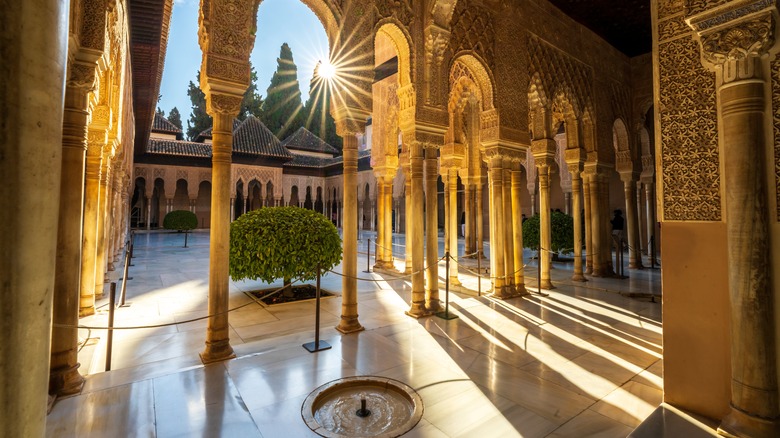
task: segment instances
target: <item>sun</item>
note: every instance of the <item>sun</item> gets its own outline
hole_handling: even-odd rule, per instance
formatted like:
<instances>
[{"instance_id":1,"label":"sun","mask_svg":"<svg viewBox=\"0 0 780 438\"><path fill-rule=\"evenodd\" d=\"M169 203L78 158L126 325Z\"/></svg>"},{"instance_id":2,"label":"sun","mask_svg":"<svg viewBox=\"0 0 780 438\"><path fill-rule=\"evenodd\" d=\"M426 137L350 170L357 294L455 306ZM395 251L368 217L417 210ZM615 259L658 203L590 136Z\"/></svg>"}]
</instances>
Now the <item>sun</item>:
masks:
<instances>
[{"instance_id":1,"label":"sun","mask_svg":"<svg viewBox=\"0 0 780 438\"><path fill-rule=\"evenodd\" d=\"M336 67L328 61L323 61L320 65L318 71L318 75L322 78L328 80L334 78L336 75Z\"/></svg>"}]
</instances>

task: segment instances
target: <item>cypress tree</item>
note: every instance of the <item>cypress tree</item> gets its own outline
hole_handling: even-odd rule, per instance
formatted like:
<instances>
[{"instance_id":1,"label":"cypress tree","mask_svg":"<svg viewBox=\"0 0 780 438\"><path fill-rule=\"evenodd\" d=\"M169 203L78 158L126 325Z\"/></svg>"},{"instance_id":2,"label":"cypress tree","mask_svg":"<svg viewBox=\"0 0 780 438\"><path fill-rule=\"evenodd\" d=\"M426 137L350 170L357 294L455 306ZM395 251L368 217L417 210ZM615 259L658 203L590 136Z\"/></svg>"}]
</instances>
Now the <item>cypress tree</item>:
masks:
<instances>
[{"instance_id":1,"label":"cypress tree","mask_svg":"<svg viewBox=\"0 0 780 438\"><path fill-rule=\"evenodd\" d=\"M191 98L192 108L188 122L188 126L186 134L189 140L195 140L199 133L207 129L212 126L212 119L206 111L206 102L205 95L201 90L199 86L200 80L200 70L197 73L197 83L189 82L187 95Z\"/></svg>"},{"instance_id":2,"label":"cypress tree","mask_svg":"<svg viewBox=\"0 0 780 438\"><path fill-rule=\"evenodd\" d=\"M280 55L277 61L277 69L274 73L267 91L265 100L262 106L262 122L280 139L284 139L304 124L304 115L300 89L297 77L297 67L294 62L292 52L288 44L284 43L281 47Z\"/></svg>"},{"instance_id":3,"label":"cypress tree","mask_svg":"<svg viewBox=\"0 0 780 438\"><path fill-rule=\"evenodd\" d=\"M263 99L261 95L257 93L257 73L254 67L250 66L251 70L250 83L245 93L242 102L241 109L237 119L243 120L250 115L260 118L262 115L262 111Z\"/></svg>"},{"instance_id":4,"label":"cypress tree","mask_svg":"<svg viewBox=\"0 0 780 438\"><path fill-rule=\"evenodd\" d=\"M182 122L180 113L177 107L173 107L169 113L167 119L174 125L180 129L184 129L182 127Z\"/></svg>"},{"instance_id":5,"label":"cypress tree","mask_svg":"<svg viewBox=\"0 0 780 438\"><path fill-rule=\"evenodd\" d=\"M310 90L309 97L305 105L304 113L306 114L306 120L305 125L307 129L337 149L342 151L342 138L336 134L336 130L335 121L330 112L331 91L326 81L318 75L320 64L319 61L314 70L313 76L310 82Z\"/></svg>"}]
</instances>

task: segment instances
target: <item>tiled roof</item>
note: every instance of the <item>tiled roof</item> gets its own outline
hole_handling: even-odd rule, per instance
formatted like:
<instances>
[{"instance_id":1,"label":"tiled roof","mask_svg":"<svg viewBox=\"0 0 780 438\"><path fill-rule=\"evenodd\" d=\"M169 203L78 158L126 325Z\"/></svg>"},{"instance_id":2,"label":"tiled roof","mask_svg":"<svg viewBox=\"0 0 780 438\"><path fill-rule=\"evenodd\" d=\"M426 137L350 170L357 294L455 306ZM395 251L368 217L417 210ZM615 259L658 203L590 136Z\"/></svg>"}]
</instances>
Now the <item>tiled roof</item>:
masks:
<instances>
[{"instance_id":1,"label":"tiled roof","mask_svg":"<svg viewBox=\"0 0 780 438\"><path fill-rule=\"evenodd\" d=\"M211 146L207 144L194 142L169 140L150 138L146 152L152 154L158 154L184 156L199 157L211 157L212 153Z\"/></svg>"},{"instance_id":2,"label":"tiled roof","mask_svg":"<svg viewBox=\"0 0 780 438\"><path fill-rule=\"evenodd\" d=\"M182 134L182 130L176 126L165 117L155 112L152 129L153 132L160 132L178 134Z\"/></svg>"},{"instance_id":3,"label":"tiled roof","mask_svg":"<svg viewBox=\"0 0 780 438\"><path fill-rule=\"evenodd\" d=\"M212 131L213 127L209 127L209 128L199 133L196 139L196 141L203 141L206 139L212 139ZM233 130L234 132L237 128L242 122L242 121L237 118L233 120Z\"/></svg>"},{"instance_id":4,"label":"tiled roof","mask_svg":"<svg viewBox=\"0 0 780 438\"><path fill-rule=\"evenodd\" d=\"M284 164L284 166L297 167L304 167L319 168L326 167L343 163L343 156L338 156L331 158L323 158L299 155L294 155L294 159ZM371 156L371 150L358 151L358 160Z\"/></svg>"},{"instance_id":5,"label":"tiled roof","mask_svg":"<svg viewBox=\"0 0 780 438\"><path fill-rule=\"evenodd\" d=\"M293 156L258 118L250 115L233 131L233 151L241 153L249 154L270 156L284 158L293 158Z\"/></svg>"},{"instance_id":6,"label":"tiled roof","mask_svg":"<svg viewBox=\"0 0 780 438\"><path fill-rule=\"evenodd\" d=\"M335 155L339 153L337 149L327 143L303 127L302 127L283 141L282 145L289 149L331 154L331 155Z\"/></svg>"}]
</instances>

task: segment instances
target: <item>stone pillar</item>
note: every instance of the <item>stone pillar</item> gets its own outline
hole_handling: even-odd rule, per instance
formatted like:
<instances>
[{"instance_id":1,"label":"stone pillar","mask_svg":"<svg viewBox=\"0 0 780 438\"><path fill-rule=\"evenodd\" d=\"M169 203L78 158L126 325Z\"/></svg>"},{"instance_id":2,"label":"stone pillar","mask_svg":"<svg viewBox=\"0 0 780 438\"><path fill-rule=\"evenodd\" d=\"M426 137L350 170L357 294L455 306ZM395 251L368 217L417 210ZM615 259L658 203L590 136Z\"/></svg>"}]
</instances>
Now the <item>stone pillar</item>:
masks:
<instances>
[{"instance_id":1,"label":"stone pillar","mask_svg":"<svg viewBox=\"0 0 780 438\"><path fill-rule=\"evenodd\" d=\"M458 176L456 168L452 167L448 169L448 196L449 200L448 221L449 226L448 241L449 239L450 268L448 273L450 285L456 286L461 284L458 278L458 231L459 223L457 215L457 184Z\"/></svg>"},{"instance_id":2,"label":"stone pillar","mask_svg":"<svg viewBox=\"0 0 780 438\"><path fill-rule=\"evenodd\" d=\"M63 97L67 57L68 27L68 3L54 0L30 0L22 2L2 2L0 13L6 20L0 31L3 85L0 89L0 152L0 195L6 207L0 210L0 221L3 225L2 250L0 265L0 331L3 338L0 344L0 437L41 437L45 435L52 310L52 295L55 285L61 181L63 122ZM73 129L76 122L70 117L70 134L75 137L69 146L77 150L68 154L69 178L81 178L71 166L78 166L83 159L84 127ZM70 289L70 307L74 312L78 289ZM78 114L76 118L84 121L84 114ZM78 256L71 242L71 253ZM69 229L75 229L69 217Z\"/></svg>"},{"instance_id":3,"label":"stone pillar","mask_svg":"<svg viewBox=\"0 0 780 438\"><path fill-rule=\"evenodd\" d=\"M427 266L426 273L427 277L426 288L426 308L432 312L436 312L440 310L441 306L439 299L438 276L438 261L439 257L438 248L438 226L437 228L438 214L437 183L438 175L438 157L437 159L438 148L429 146L425 150L425 191L426 195L425 224L426 262Z\"/></svg>"},{"instance_id":4,"label":"stone pillar","mask_svg":"<svg viewBox=\"0 0 780 438\"><path fill-rule=\"evenodd\" d=\"M515 285L515 278L516 270L514 261L515 257L514 250L514 232L512 204L512 193L511 158L508 153L503 160L503 187L502 194L504 210L504 215L500 218L504 223L504 254L506 275L505 288L510 296L516 296Z\"/></svg>"},{"instance_id":5,"label":"stone pillar","mask_svg":"<svg viewBox=\"0 0 780 438\"><path fill-rule=\"evenodd\" d=\"M505 277L506 273L504 259L504 240L505 236L503 219L504 215L503 202L503 184L502 155L495 149L488 149L485 153L489 167L488 173L490 188L490 221L492 227L490 231L491 267L491 276L493 277L494 295L498 298L508 298L511 294L505 288Z\"/></svg>"},{"instance_id":6,"label":"stone pillar","mask_svg":"<svg viewBox=\"0 0 780 438\"><path fill-rule=\"evenodd\" d=\"M230 220L231 222L235 221L235 197L231 197L230 200Z\"/></svg>"},{"instance_id":7,"label":"stone pillar","mask_svg":"<svg viewBox=\"0 0 780 438\"><path fill-rule=\"evenodd\" d=\"M474 213L475 209L474 202L474 193L472 189L472 185L470 179L466 179L464 186L464 199L465 221L465 232L464 236L465 248L465 254L472 254L476 251L474 237Z\"/></svg>"},{"instance_id":8,"label":"stone pillar","mask_svg":"<svg viewBox=\"0 0 780 438\"><path fill-rule=\"evenodd\" d=\"M550 278L551 258L551 226L550 211L549 180L550 168L546 165L542 165L543 160L537 158L537 172L539 180L540 216L540 251L539 256L541 265L540 288L547 289L553 288Z\"/></svg>"},{"instance_id":9,"label":"stone pillar","mask_svg":"<svg viewBox=\"0 0 780 438\"><path fill-rule=\"evenodd\" d=\"M213 119L212 142L212 184L210 222L211 224L210 239L208 314L212 315L208 320L205 349L199 354L203 363L210 363L233 358L235 355L229 341L229 282L229 206L231 175L232 145L233 135L232 131L233 119L238 111L241 98L233 95L217 94L206 96L209 112Z\"/></svg>"},{"instance_id":10,"label":"stone pillar","mask_svg":"<svg viewBox=\"0 0 780 438\"><path fill-rule=\"evenodd\" d=\"M412 240L411 227L411 220L410 216L412 209L411 182L411 169L410 164L406 164L402 167L405 179L405 190L404 194L405 208L404 216L405 220L404 224L405 238L405 265L404 274L412 274L412 255L411 244ZM409 162L408 158L404 161Z\"/></svg>"},{"instance_id":11,"label":"stone pillar","mask_svg":"<svg viewBox=\"0 0 780 438\"><path fill-rule=\"evenodd\" d=\"M573 217L574 221L574 272L571 280L582 282L586 280L583 274L582 259L582 234L581 205L582 201L581 196L581 178L580 173L581 163L567 163L572 176L572 209L574 213Z\"/></svg>"},{"instance_id":12,"label":"stone pillar","mask_svg":"<svg viewBox=\"0 0 780 438\"><path fill-rule=\"evenodd\" d=\"M535 189L530 191L531 209L531 216L533 216L537 214L536 201L536 193Z\"/></svg>"},{"instance_id":13,"label":"stone pillar","mask_svg":"<svg viewBox=\"0 0 780 438\"><path fill-rule=\"evenodd\" d=\"M376 252L376 262L374 266L375 269L382 269L386 266L384 264L385 250L380 246L384 245L385 222L387 218L387 215L385 207L385 199L384 195L385 189L384 178L382 174L376 173L378 196L378 212L379 210L377 233L375 250Z\"/></svg>"},{"instance_id":14,"label":"stone pillar","mask_svg":"<svg viewBox=\"0 0 780 438\"><path fill-rule=\"evenodd\" d=\"M647 247L647 243L649 238L646 233L647 227L645 222L649 219L644 209L644 204L642 199L643 187L641 180L636 183L636 190L635 194L636 198L637 218L637 222L639 231L639 239L637 243L637 250L640 251L640 260L641 258L641 254L649 254Z\"/></svg>"},{"instance_id":15,"label":"stone pillar","mask_svg":"<svg viewBox=\"0 0 780 438\"><path fill-rule=\"evenodd\" d=\"M769 223L770 213L767 197L766 161L772 140L765 136L771 129L771 120L765 112L771 97L767 81L769 50L775 45L776 3L751 0L736 0L688 19L688 24L695 30L702 45L702 56L705 66L716 71L719 114L722 138L723 163L726 216L727 242L729 254L729 281L731 312L731 409L720 425L719 432L727 436L780 437L780 407L775 346L775 317L774 313Z\"/></svg>"},{"instance_id":16,"label":"stone pillar","mask_svg":"<svg viewBox=\"0 0 780 438\"><path fill-rule=\"evenodd\" d=\"M590 197L589 201L590 209L591 246L592 260L592 270L591 275L595 277L602 277L606 275L606 267L604 264L604 253L608 253L608 245L604 245L605 242L602 241L604 228L601 217L600 177L595 171L589 175L589 187Z\"/></svg>"},{"instance_id":17,"label":"stone pillar","mask_svg":"<svg viewBox=\"0 0 780 438\"><path fill-rule=\"evenodd\" d=\"M97 234L99 206L99 185L102 156L102 150L105 144L105 131L101 130L97 131L90 130L87 151L85 179L85 192L83 234L80 288L80 317L95 314L95 286L97 243Z\"/></svg>"},{"instance_id":18,"label":"stone pillar","mask_svg":"<svg viewBox=\"0 0 780 438\"><path fill-rule=\"evenodd\" d=\"M592 274L593 268L593 257L592 234L591 206L590 197L590 175L585 173L582 174L583 184L583 199L585 243L586 257L586 266L584 274ZM577 221L582 221L580 217Z\"/></svg>"},{"instance_id":19,"label":"stone pillar","mask_svg":"<svg viewBox=\"0 0 780 438\"><path fill-rule=\"evenodd\" d=\"M572 193L570 192L564 192L564 210L565 214L570 215L572 215L571 210Z\"/></svg>"},{"instance_id":20,"label":"stone pillar","mask_svg":"<svg viewBox=\"0 0 780 438\"><path fill-rule=\"evenodd\" d=\"M343 252L342 271L344 276L342 280L342 302L341 319L336 329L343 333L350 333L360 331L364 329L358 320L357 287L357 194L355 188L357 184L358 151L356 134L358 129L345 130L343 126L339 126L339 134L343 139L343 211L340 217L343 227L343 237L344 247ZM350 120L351 124L356 123ZM340 125L345 122L341 121Z\"/></svg>"},{"instance_id":21,"label":"stone pillar","mask_svg":"<svg viewBox=\"0 0 780 438\"><path fill-rule=\"evenodd\" d=\"M635 182L632 177L628 176L623 180L624 186L624 193L626 205L627 219L626 229L629 248L629 269L642 269L642 262L639 247L639 229L638 216L636 208L635 189Z\"/></svg>"},{"instance_id":22,"label":"stone pillar","mask_svg":"<svg viewBox=\"0 0 780 438\"><path fill-rule=\"evenodd\" d=\"M432 314L425 306L424 261L423 241L424 237L423 228L423 167L424 157L423 146L419 141L412 139L409 145L409 151L411 175L411 210L407 215L411 239L407 241L407 245L411 247L412 257L412 302L410 308L405 314L417 318Z\"/></svg>"},{"instance_id":23,"label":"stone pillar","mask_svg":"<svg viewBox=\"0 0 780 438\"><path fill-rule=\"evenodd\" d=\"M106 249L107 223L108 209L110 204L108 201L110 191L108 186L111 176L111 162L114 155L115 149L113 142L109 142L104 148L104 153L102 163L101 174L99 184L99 198L98 211L97 232L96 267L95 276L93 280L95 298L102 298L105 280L106 266Z\"/></svg>"},{"instance_id":24,"label":"stone pillar","mask_svg":"<svg viewBox=\"0 0 780 438\"><path fill-rule=\"evenodd\" d=\"M393 205L393 183L392 172L388 171L385 175L385 188L383 201L386 214L385 215L383 239L382 244L384 248L384 267L387 269L394 270L392 238L393 232L393 216L394 212ZM396 219L395 223L398 224L398 220Z\"/></svg>"},{"instance_id":25,"label":"stone pillar","mask_svg":"<svg viewBox=\"0 0 780 438\"><path fill-rule=\"evenodd\" d=\"M654 192L653 190L654 184L650 183L645 183L644 185L646 206L647 222L647 252L648 256L653 257L651 243L650 245L651 240L655 241L653 245L656 245L656 252L657 250L657 240L654 233L655 231L656 218L655 213L655 205Z\"/></svg>"},{"instance_id":26,"label":"stone pillar","mask_svg":"<svg viewBox=\"0 0 780 438\"><path fill-rule=\"evenodd\" d=\"M150 195L145 197L146 209L146 229L148 232L151 228L151 199ZM158 226L160 225L162 224L158 224Z\"/></svg>"},{"instance_id":27,"label":"stone pillar","mask_svg":"<svg viewBox=\"0 0 780 438\"><path fill-rule=\"evenodd\" d=\"M59 205L53 309L53 324L78 326L83 206L85 164L87 144L88 95L95 79L96 64L75 62L70 68L65 97L62 144L62 167ZM79 393L85 380L78 371L78 329L53 327L52 334L49 394L68 395Z\"/></svg>"},{"instance_id":28,"label":"stone pillar","mask_svg":"<svg viewBox=\"0 0 780 438\"><path fill-rule=\"evenodd\" d=\"M513 157L511 168L511 197L513 245L513 257L515 273L514 276L515 290L518 295L527 295L528 293L525 288L524 279L523 238L522 232L521 193L522 188L521 179L521 162L520 155Z\"/></svg>"},{"instance_id":29,"label":"stone pillar","mask_svg":"<svg viewBox=\"0 0 780 438\"><path fill-rule=\"evenodd\" d=\"M484 235L483 216L484 212L483 205L483 190L484 182L482 177L480 175L476 189L476 249L479 253L481 257L484 257Z\"/></svg>"}]
</instances>

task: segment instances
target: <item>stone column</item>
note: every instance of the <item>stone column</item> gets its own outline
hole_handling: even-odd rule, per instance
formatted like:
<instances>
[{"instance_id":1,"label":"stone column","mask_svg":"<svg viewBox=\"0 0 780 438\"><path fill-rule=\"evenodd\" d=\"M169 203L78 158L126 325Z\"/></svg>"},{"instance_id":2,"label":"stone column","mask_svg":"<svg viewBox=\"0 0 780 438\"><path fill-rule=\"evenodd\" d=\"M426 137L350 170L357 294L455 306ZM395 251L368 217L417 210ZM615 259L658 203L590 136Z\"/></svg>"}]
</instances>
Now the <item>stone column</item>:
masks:
<instances>
[{"instance_id":1,"label":"stone column","mask_svg":"<svg viewBox=\"0 0 780 438\"><path fill-rule=\"evenodd\" d=\"M483 216L484 212L483 205L483 190L484 182L482 177L480 175L476 189L476 249L479 253L481 257L485 257L484 250L484 235Z\"/></svg>"},{"instance_id":2,"label":"stone column","mask_svg":"<svg viewBox=\"0 0 780 438\"><path fill-rule=\"evenodd\" d=\"M458 278L458 231L459 223L457 215L457 182L458 176L456 168L452 167L448 169L448 202L449 206L448 215L449 233L448 233L450 261L450 268L448 273L450 285L456 286L461 284Z\"/></svg>"},{"instance_id":3,"label":"stone column","mask_svg":"<svg viewBox=\"0 0 780 438\"><path fill-rule=\"evenodd\" d=\"M85 164L87 144L88 94L94 83L96 63L74 62L70 67L68 82L66 87L62 143L62 164L56 252L56 267L54 280L53 323L73 326L78 325L80 272ZM85 380L78 371L78 330L72 328L52 327L52 336L49 393L57 395L67 395L79 393Z\"/></svg>"},{"instance_id":4,"label":"stone column","mask_svg":"<svg viewBox=\"0 0 780 438\"><path fill-rule=\"evenodd\" d=\"M584 274L592 274L593 268L593 256L591 218L591 212L592 214L590 199L590 175L586 173L582 173L583 187L583 202L584 216L585 218L584 223L586 259L586 265ZM581 222L581 218L576 219Z\"/></svg>"},{"instance_id":5,"label":"stone column","mask_svg":"<svg viewBox=\"0 0 780 438\"><path fill-rule=\"evenodd\" d=\"M385 222L387 217L384 194L385 190L384 177L382 174L376 173L378 196L378 212L379 210L376 243L378 244L371 250L375 250L376 254L376 262L374 266L375 269L384 269L384 264L385 250L380 246L384 245Z\"/></svg>"},{"instance_id":6,"label":"stone column","mask_svg":"<svg viewBox=\"0 0 780 438\"><path fill-rule=\"evenodd\" d=\"M767 103L771 101L770 89L767 85L769 50L775 45L776 3L751 0L736 0L688 19L688 23L696 32L701 43L704 65L716 71L723 161L726 216L727 242L729 254L729 282L731 309L731 409L720 425L719 432L727 436L780 437L780 407L775 346L775 327L769 223L770 213L767 198L767 177L764 165L772 140L765 136L771 129L771 119L766 117Z\"/></svg>"},{"instance_id":7,"label":"stone column","mask_svg":"<svg viewBox=\"0 0 780 438\"><path fill-rule=\"evenodd\" d=\"M411 239L407 241L407 245L411 247L412 257L412 302L410 308L405 314L417 318L432 314L425 306L424 261L423 241L424 237L423 228L423 173L424 155L423 146L419 141L412 139L409 144L411 177L411 210L407 215Z\"/></svg>"},{"instance_id":8,"label":"stone column","mask_svg":"<svg viewBox=\"0 0 780 438\"><path fill-rule=\"evenodd\" d=\"M531 202L531 216L533 216L537 214L536 201L536 192L535 190L531 190L530 196Z\"/></svg>"},{"instance_id":9,"label":"stone column","mask_svg":"<svg viewBox=\"0 0 780 438\"><path fill-rule=\"evenodd\" d=\"M231 197L230 200L230 220L231 222L235 221L235 197Z\"/></svg>"},{"instance_id":10,"label":"stone column","mask_svg":"<svg viewBox=\"0 0 780 438\"><path fill-rule=\"evenodd\" d=\"M647 222L647 252L648 256L653 257L650 241L653 240L657 250L657 242L654 234L656 221L655 214L655 205L654 192L653 190L654 184L650 183L645 183L644 185L646 206Z\"/></svg>"},{"instance_id":11,"label":"stone column","mask_svg":"<svg viewBox=\"0 0 780 438\"><path fill-rule=\"evenodd\" d=\"M364 329L358 320L357 283L357 196L355 188L357 184L358 151L356 134L358 130L354 127L350 129L340 126L339 133L343 140L343 210L340 219L343 225L343 237L344 247L343 252L342 271L344 276L342 280L342 300L341 319L336 329L343 333L350 333L360 331ZM350 125L358 123L355 121L349 121ZM338 124L343 125L344 120Z\"/></svg>"},{"instance_id":12,"label":"stone column","mask_svg":"<svg viewBox=\"0 0 780 438\"><path fill-rule=\"evenodd\" d=\"M503 202L503 184L502 155L495 149L488 149L485 153L489 167L488 173L490 188L490 220L492 227L490 231L491 267L491 276L493 277L494 295L498 298L506 298L511 295L505 288L505 277L506 273L504 259L504 222L502 219L504 215Z\"/></svg>"},{"instance_id":13,"label":"stone column","mask_svg":"<svg viewBox=\"0 0 780 438\"><path fill-rule=\"evenodd\" d=\"M6 20L0 31L3 85L0 89L0 152L0 195L6 206L0 210L0 221L3 225L2 252L0 267L0 374L2 381L0 388L0 437L41 437L45 435L52 309L52 292L55 286L61 177L63 124L63 99L67 58L68 26L68 3L54 0L2 2L0 13ZM69 145L78 151L69 154L67 166L79 166L83 158L84 128L73 129L74 120L70 119L71 135L78 137ZM67 175L72 178L81 178L71 167ZM70 289L70 298L75 301L78 289ZM76 119L83 120L85 116L81 113Z\"/></svg>"},{"instance_id":14,"label":"stone column","mask_svg":"<svg viewBox=\"0 0 780 438\"><path fill-rule=\"evenodd\" d=\"M540 245L541 281L540 288L549 289L553 288L550 278L551 258L552 254L551 233L550 202L550 193L549 189L550 173L550 169L554 163L554 159L557 151L557 144L552 138L542 138L532 141L532 149L537 172L537 177L539 181L540 239Z\"/></svg>"},{"instance_id":15,"label":"stone column","mask_svg":"<svg viewBox=\"0 0 780 438\"><path fill-rule=\"evenodd\" d=\"M145 196L146 210L146 229L148 232L151 228L151 197L149 196ZM160 225L159 223L158 226Z\"/></svg>"},{"instance_id":16,"label":"stone column","mask_svg":"<svg viewBox=\"0 0 780 438\"><path fill-rule=\"evenodd\" d=\"M384 199L385 217L383 239L382 244L384 248L384 267L387 269L394 270L392 245L393 225L393 215L394 211L393 206L393 195L392 172L388 171L385 175L385 184ZM394 222L398 225L398 219Z\"/></svg>"},{"instance_id":17,"label":"stone column","mask_svg":"<svg viewBox=\"0 0 780 438\"><path fill-rule=\"evenodd\" d=\"M569 215L573 214L571 212L571 207L572 193L568 192L564 192L564 210L565 214Z\"/></svg>"},{"instance_id":18,"label":"stone column","mask_svg":"<svg viewBox=\"0 0 780 438\"><path fill-rule=\"evenodd\" d=\"M639 239L637 245L637 250L640 251L640 260L641 258L641 254L648 254L647 246L647 242L649 238L646 234L647 228L646 223L645 223L648 217L644 209L644 204L642 199L643 187L641 180L636 182L636 190L635 194L636 198L637 218L637 222L639 231Z\"/></svg>"},{"instance_id":19,"label":"stone column","mask_svg":"<svg viewBox=\"0 0 780 438\"><path fill-rule=\"evenodd\" d=\"M627 176L627 178L623 180L625 201L626 202L627 222L626 226L629 249L629 269L642 269L642 262L639 247L639 230L638 217L636 208L635 189L635 181L631 176Z\"/></svg>"},{"instance_id":20,"label":"stone column","mask_svg":"<svg viewBox=\"0 0 780 438\"><path fill-rule=\"evenodd\" d=\"M97 234L96 265L95 276L93 280L95 298L102 298L105 280L106 266L106 245L108 208L110 204L108 201L110 191L108 186L111 176L111 162L115 152L115 146L112 140L104 148L104 153L102 163L101 174L99 184L99 198L98 211Z\"/></svg>"},{"instance_id":21,"label":"stone column","mask_svg":"<svg viewBox=\"0 0 780 438\"><path fill-rule=\"evenodd\" d=\"M589 175L589 187L590 197L589 201L590 209L591 246L592 260L592 270L591 275L595 277L602 277L606 275L606 267L604 264L604 253L608 252L604 244L602 240L604 227L601 218L601 203L599 175L595 171Z\"/></svg>"},{"instance_id":22,"label":"stone column","mask_svg":"<svg viewBox=\"0 0 780 438\"><path fill-rule=\"evenodd\" d=\"M210 363L233 358L235 355L229 341L229 291L229 207L233 134L232 130L233 120L239 109L241 97L224 94L207 95L208 110L213 119L212 142L212 184L210 222L211 226L210 239L208 312L211 316L208 320L205 349L199 354L203 363Z\"/></svg>"},{"instance_id":23,"label":"stone column","mask_svg":"<svg viewBox=\"0 0 780 438\"><path fill-rule=\"evenodd\" d=\"M511 168L511 197L513 245L513 257L515 273L514 276L515 290L518 295L527 295L528 293L525 288L523 265L524 267L523 250L522 219L521 206L521 192L522 188L521 177L521 155L513 157Z\"/></svg>"},{"instance_id":24,"label":"stone column","mask_svg":"<svg viewBox=\"0 0 780 438\"><path fill-rule=\"evenodd\" d=\"M571 280L582 282L587 281L583 275L582 258L583 235L581 209L582 211L582 178L583 162L585 158L585 153L583 149L579 147L574 147L565 151L565 160L571 176L572 182L571 188L572 208L572 213L574 224L574 272Z\"/></svg>"},{"instance_id":25,"label":"stone column","mask_svg":"<svg viewBox=\"0 0 780 438\"><path fill-rule=\"evenodd\" d=\"M80 317L95 314L95 286L99 200L99 185L102 157L102 150L105 145L105 131L101 130L96 131L90 130L87 151L85 179L85 192L83 234L80 288Z\"/></svg>"},{"instance_id":26,"label":"stone column","mask_svg":"<svg viewBox=\"0 0 780 438\"><path fill-rule=\"evenodd\" d=\"M470 179L466 179L464 186L464 199L465 221L465 235L464 233L465 251L466 254L472 254L476 251L475 247L473 227L474 227L474 210L475 212L472 186Z\"/></svg>"},{"instance_id":27,"label":"stone column","mask_svg":"<svg viewBox=\"0 0 780 438\"><path fill-rule=\"evenodd\" d=\"M405 208L404 216L405 220L404 224L405 238L405 265L404 274L412 274L412 252L411 248L412 236L411 231L410 216L412 209L411 182L411 169L410 164L406 164L402 167L405 179L405 190L404 194ZM405 161L409 163L408 156Z\"/></svg>"},{"instance_id":28,"label":"stone column","mask_svg":"<svg viewBox=\"0 0 780 438\"><path fill-rule=\"evenodd\" d=\"M438 214L437 183L438 175L438 157L437 159L438 148L430 145L425 150L425 191L426 195L425 224L426 259L427 268L426 271L427 278L426 287L426 308L433 312L439 311L441 307L439 299L438 276L438 226L437 228Z\"/></svg>"},{"instance_id":29,"label":"stone column","mask_svg":"<svg viewBox=\"0 0 780 438\"><path fill-rule=\"evenodd\" d=\"M504 223L504 254L506 275L505 288L510 296L516 296L515 285L515 278L516 270L514 261L515 257L514 240L514 235L512 195L511 191L512 187L511 157L507 153L503 160L503 187L502 194L504 209L504 214L501 219Z\"/></svg>"}]
</instances>

